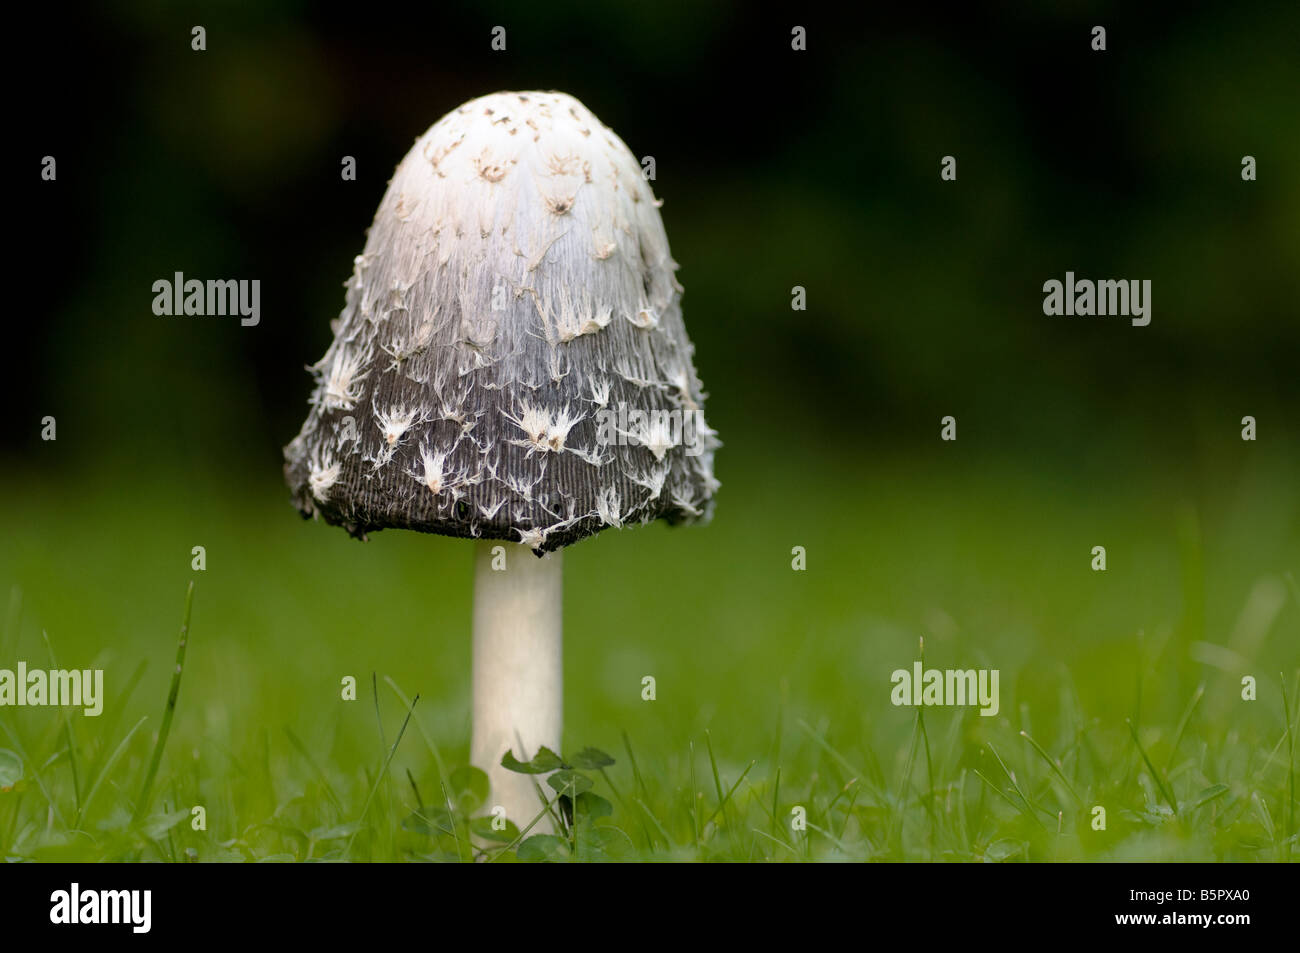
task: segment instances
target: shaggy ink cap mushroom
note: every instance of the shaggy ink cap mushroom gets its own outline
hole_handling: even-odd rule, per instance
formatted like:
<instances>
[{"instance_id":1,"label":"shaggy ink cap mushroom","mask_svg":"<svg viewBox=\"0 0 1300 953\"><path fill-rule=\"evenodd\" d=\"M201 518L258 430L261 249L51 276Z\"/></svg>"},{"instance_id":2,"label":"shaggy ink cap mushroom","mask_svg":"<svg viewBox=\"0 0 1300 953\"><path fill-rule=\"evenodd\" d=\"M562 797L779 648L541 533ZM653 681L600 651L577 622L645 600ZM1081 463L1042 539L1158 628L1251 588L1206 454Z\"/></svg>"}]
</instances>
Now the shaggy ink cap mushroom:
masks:
<instances>
[{"instance_id":1,"label":"shaggy ink cap mushroom","mask_svg":"<svg viewBox=\"0 0 1300 953\"><path fill-rule=\"evenodd\" d=\"M674 523L707 519L717 485L711 468L717 436L703 424L703 395L682 317L681 294L657 202L629 148L576 99L556 92L495 93L469 102L440 119L419 139L397 168L354 267L332 345L312 370L317 381L303 429L285 450L286 475L298 509L359 536L388 527L523 543L541 555L605 529L664 518Z\"/></svg>"}]
</instances>

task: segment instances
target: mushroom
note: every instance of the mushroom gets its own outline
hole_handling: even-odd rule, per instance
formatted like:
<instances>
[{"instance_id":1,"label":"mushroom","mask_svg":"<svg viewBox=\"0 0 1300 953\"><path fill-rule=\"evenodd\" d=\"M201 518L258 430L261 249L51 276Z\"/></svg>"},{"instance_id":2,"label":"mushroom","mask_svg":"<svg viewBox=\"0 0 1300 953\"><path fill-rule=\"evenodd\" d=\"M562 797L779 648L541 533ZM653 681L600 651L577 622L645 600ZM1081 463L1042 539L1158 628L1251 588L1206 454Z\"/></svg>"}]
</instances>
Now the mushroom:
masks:
<instances>
[{"instance_id":1,"label":"mushroom","mask_svg":"<svg viewBox=\"0 0 1300 953\"><path fill-rule=\"evenodd\" d=\"M346 286L346 306L333 325L334 341L316 366L308 419L285 451L285 475L298 509L361 538L388 527L478 540L474 592L471 762L488 773L493 803L522 826L540 810L531 778L500 766L507 751L526 762L543 746L560 751L562 720L562 548L605 529L665 519L674 524L708 520L716 488L712 464L718 440L702 419L703 396L680 310L681 291L656 201L629 148L576 99L558 92L501 92L469 101L435 123L400 162Z\"/></svg>"}]
</instances>

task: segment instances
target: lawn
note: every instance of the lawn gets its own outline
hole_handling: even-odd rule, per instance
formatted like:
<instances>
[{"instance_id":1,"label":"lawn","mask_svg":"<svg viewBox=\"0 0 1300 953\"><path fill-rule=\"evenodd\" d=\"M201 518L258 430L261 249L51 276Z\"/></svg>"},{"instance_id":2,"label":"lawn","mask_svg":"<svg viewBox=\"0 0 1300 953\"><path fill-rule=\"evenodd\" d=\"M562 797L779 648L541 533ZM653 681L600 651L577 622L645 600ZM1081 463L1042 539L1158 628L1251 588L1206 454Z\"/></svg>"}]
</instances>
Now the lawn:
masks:
<instances>
[{"instance_id":1,"label":"lawn","mask_svg":"<svg viewBox=\"0 0 1300 953\"><path fill-rule=\"evenodd\" d=\"M1297 851L1294 733L1300 708L1300 465L1288 452L1253 448L1210 472L1149 460L1124 471L981 455L961 444L899 458L797 445L777 461L742 438L719 455L718 517L707 528L611 530L566 550L565 758L578 807L576 827L553 839L493 830L480 810L484 777L467 767L472 543L388 530L363 543L295 516L273 465L218 473L184 465L144 478L117 464L69 481L11 467L0 479L4 529L0 541L0 667L103 668L106 700L98 718L74 709L0 707L0 854L11 860L477 860L556 859L1049 861L1060 860L1292 860ZM1000 710L892 705L891 674L923 657L925 668L999 670ZM146 782L164 716L189 583L194 582L191 625L175 713L154 780ZM1096 545L1106 546L1106 571L1092 569ZM193 570L193 546L204 546L205 569ZM794 547L804 547L806 570L792 569Z\"/></svg>"}]
</instances>

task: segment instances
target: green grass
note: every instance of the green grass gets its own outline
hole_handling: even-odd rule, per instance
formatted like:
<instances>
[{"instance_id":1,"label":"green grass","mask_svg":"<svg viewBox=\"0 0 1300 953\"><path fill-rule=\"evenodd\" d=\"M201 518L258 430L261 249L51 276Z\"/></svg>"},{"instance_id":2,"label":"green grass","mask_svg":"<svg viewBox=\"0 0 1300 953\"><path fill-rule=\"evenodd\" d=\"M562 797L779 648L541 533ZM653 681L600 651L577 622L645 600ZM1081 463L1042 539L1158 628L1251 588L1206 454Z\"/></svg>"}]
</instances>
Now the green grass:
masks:
<instances>
[{"instance_id":1,"label":"green grass","mask_svg":"<svg viewBox=\"0 0 1300 953\"><path fill-rule=\"evenodd\" d=\"M1150 463L1113 481L970 459L844 460L801 471L797 453L778 465L733 451L722 457L718 518L707 528L611 531L566 552L566 760L590 746L615 758L613 766L578 768L610 815L581 811L577 832L555 841L485 841L481 777L467 768L471 547L460 541L387 531L360 545L333 528L298 521L271 474L251 485L179 471L141 484L110 472L79 485L14 473L0 480L5 535L0 540L0 666L104 668L107 700L99 718L60 708L0 708L0 852L8 860L315 860L530 859L1047 861L1051 860L1294 860L1297 849L1294 734L1300 714L1300 483L1294 458L1264 456L1198 479ZM923 648L926 667L999 669L1002 710L893 707L890 672L909 668ZM195 585L182 676L174 659L190 581ZM1093 545L1107 546L1107 572L1089 570ZM794 545L807 547L807 572L791 571ZM207 571L190 569L194 545L206 547ZM1242 700L1242 675L1257 679L1257 700ZM341 700L343 677L356 678L357 701ZM641 699L645 675L656 678L656 700ZM206 831L192 829L193 807L205 808ZM1093 830L1093 807L1106 809L1106 830Z\"/></svg>"}]
</instances>

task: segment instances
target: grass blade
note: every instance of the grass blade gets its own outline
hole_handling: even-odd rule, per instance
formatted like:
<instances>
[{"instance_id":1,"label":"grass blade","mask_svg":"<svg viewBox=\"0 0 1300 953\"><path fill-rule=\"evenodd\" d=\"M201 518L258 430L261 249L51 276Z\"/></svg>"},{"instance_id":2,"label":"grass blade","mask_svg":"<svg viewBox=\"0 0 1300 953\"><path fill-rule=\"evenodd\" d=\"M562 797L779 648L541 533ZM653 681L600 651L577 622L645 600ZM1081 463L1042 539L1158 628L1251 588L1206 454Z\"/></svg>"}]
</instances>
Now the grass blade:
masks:
<instances>
[{"instance_id":1,"label":"grass blade","mask_svg":"<svg viewBox=\"0 0 1300 953\"><path fill-rule=\"evenodd\" d=\"M414 698L394 741L386 756L380 771L373 780L362 809L356 823L357 827L349 839L345 855L350 854L351 848L361 824L365 820L375 794L380 784L386 776L392 760L412 717L415 705L421 697L417 694ZM446 797L446 792L444 787L444 797Z\"/></svg>"},{"instance_id":2,"label":"grass blade","mask_svg":"<svg viewBox=\"0 0 1300 953\"><path fill-rule=\"evenodd\" d=\"M1173 767L1173 761L1177 754L1177 750L1194 710L1204 694L1205 687L1204 683L1199 683L1189 704L1177 726L1165 770L1168 772Z\"/></svg>"},{"instance_id":3,"label":"grass blade","mask_svg":"<svg viewBox=\"0 0 1300 953\"><path fill-rule=\"evenodd\" d=\"M65 711L63 719L66 743L68 748L74 795L74 806L80 814L81 797L77 763L77 744L72 725L72 717L70 711ZM43 629L42 633L53 670L59 670L59 666L47 631Z\"/></svg>"},{"instance_id":4,"label":"grass blade","mask_svg":"<svg viewBox=\"0 0 1300 953\"><path fill-rule=\"evenodd\" d=\"M1126 719L1133 741L1148 769L1151 773L1162 794L1169 803L1174 814L1178 814L1178 804L1165 778L1154 766L1140 742L1136 729L1132 721Z\"/></svg>"},{"instance_id":5,"label":"grass blade","mask_svg":"<svg viewBox=\"0 0 1300 953\"><path fill-rule=\"evenodd\" d=\"M1083 804L1082 800L1071 783L1066 777L1058 764L1039 743L1034 740L1027 732L1022 730L1020 734L1027 741L1049 766L1065 785L1077 802Z\"/></svg>"},{"instance_id":6,"label":"grass blade","mask_svg":"<svg viewBox=\"0 0 1300 953\"><path fill-rule=\"evenodd\" d=\"M124 752L127 746L135 734L147 720L147 716L142 716L140 720L133 726L106 761L98 776L89 789L74 827L79 829L82 819L88 816L90 808L102 783L111 771Z\"/></svg>"},{"instance_id":7,"label":"grass blade","mask_svg":"<svg viewBox=\"0 0 1300 953\"><path fill-rule=\"evenodd\" d=\"M194 586L192 580L187 587L183 624L179 636L175 668L162 721L149 766L137 799L134 821L138 823L148 809L149 797L155 779L174 715L178 696L187 646L191 615Z\"/></svg>"},{"instance_id":8,"label":"grass blade","mask_svg":"<svg viewBox=\"0 0 1300 953\"><path fill-rule=\"evenodd\" d=\"M1284 842L1286 846L1288 859L1291 852L1292 835L1295 831L1294 807L1296 802L1295 779L1295 758L1294 731L1285 675L1280 673L1281 688L1284 707L1285 726L1288 743L1288 792L1286 824L1284 832Z\"/></svg>"},{"instance_id":9,"label":"grass blade","mask_svg":"<svg viewBox=\"0 0 1300 953\"><path fill-rule=\"evenodd\" d=\"M343 806L328 777L311 755L305 745L287 725L284 730L291 745L295 748L305 761L317 774L323 785L327 796L338 812L341 817L343 813Z\"/></svg>"}]
</instances>

